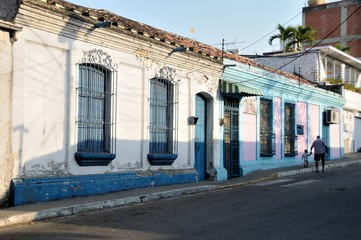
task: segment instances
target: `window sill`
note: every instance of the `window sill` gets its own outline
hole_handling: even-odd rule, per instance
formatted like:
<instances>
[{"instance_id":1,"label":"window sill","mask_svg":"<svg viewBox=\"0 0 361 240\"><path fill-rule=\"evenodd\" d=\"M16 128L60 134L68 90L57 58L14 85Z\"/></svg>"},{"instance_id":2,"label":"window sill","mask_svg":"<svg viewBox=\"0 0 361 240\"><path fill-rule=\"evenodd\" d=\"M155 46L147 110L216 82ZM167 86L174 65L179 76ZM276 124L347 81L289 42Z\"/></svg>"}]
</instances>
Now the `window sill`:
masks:
<instances>
[{"instance_id":1,"label":"window sill","mask_svg":"<svg viewBox=\"0 0 361 240\"><path fill-rule=\"evenodd\" d=\"M79 166L107 166L114 158L115 160L116 155L112 153L86 153L79 152L75 153L75 158Z\"/></svg>"},{"instance_id":2,"label":"window sill","mask_svg":"<svg viewBox=\"0 0 361 240\"><path fill-rule=\"evenodd\" d=\"M285 154L285 157L293 157L299 155L295 153L288 153L290 154Z\"/></svg>"},{"instance_id":3,"label":"window sill","mask_svg":"<svg viewBox=\"0 0 361 240\"><path fill-rule=\"evenodd\" d=\"M155 166L166 165L171 165L177 158L177 154L148 154L147 156L150 164Z\"/></svg>"},{"instance_id":4,"label":"window sill","mask_svg":"<svg viewBox=\"0 0 361 240\"><path fill-rule=\"evenodd\" d=\"M276 154L268 153L261 153L260 156L265 157L274 157L272 156Z\"/></svg>"}]
</instances>

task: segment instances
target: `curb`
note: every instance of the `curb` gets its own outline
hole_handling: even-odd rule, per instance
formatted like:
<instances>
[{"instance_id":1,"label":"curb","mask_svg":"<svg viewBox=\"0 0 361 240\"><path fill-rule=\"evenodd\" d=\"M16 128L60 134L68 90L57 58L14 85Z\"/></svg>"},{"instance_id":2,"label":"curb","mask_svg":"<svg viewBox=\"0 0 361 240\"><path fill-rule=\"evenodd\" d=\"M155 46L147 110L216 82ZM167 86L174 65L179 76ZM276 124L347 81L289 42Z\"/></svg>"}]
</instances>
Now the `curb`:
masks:
<instances>
[{"instance_id":1,"label":"curb","mask_svg":"<svg viewBox=\"0 0 361 240\"><path fill-rule=\"evenodd\" d=\"M166 191L152 193L144 195L134 196L116 199L93 202L49 209L17 214L14 214L10 216L0 218L0 227L10 226L11 225L20 224L52 218L62 217L76 215L83 213L109 208L113 208L138 204L171 198L189 195L203 192L226 189L245 186L276 179L286 177L300 175L313 172L315 168L303 168L301 169L273 173L266 177L253 180L225 185L211 185L197 186ZM361 160L360 160L328 164L325 167L326 169L339 168L359 164L361 164Z\"/></svg>"},{"instance_id":2,"label":"curb","mask_svg":"<svg viewBox=\"0 0 361 240\"><path fill-rule=\"evenodd\" d=\"M272 180L277 178L275 172L273 175L272 173L269 177L261 178L257 179L248 181L246 182L235 183L226 185L218 186L215 187L215 190L229 189L230 188L246 186L254 184L261 182Z\"/></svg>"},{"instance_id":3,"label":"curb","mask_svg":"<svg viewBox=\"0 0 361 240\"><path fill-rule=\"evenodd\" d=\"M11 225L20 224L52 218L70 216L93 211L109 208L119 207L126 206L148 202L157 201L157 200L170 198L188 195L203 192L216 190L216 186L206 185L204 186L198 186L166 191L153 193L139 196L135 196L117 199L108 200L81 204L43 210L28 212L27 213L15 214L11 216L3 217L0 220L0 227L10 226Z\"/></svg>"},{"instance_id":4,"label":"curb","mask_svg":"<svg viewBox=\"0 0 361 240\"><path fill-rule=\"evenodd\" d=\"M295 170L280 172L271 175L276 175L276 178L280 178L284 177L300 175L307 173L314 172L314 168L312 167L310 168L306 168ZM339 168L354 165L361 164L361 160L354 160L356 161L352 161L336 163L327 164L325 165L325 169L328 169Z\"/></svg>"}]
</instances>

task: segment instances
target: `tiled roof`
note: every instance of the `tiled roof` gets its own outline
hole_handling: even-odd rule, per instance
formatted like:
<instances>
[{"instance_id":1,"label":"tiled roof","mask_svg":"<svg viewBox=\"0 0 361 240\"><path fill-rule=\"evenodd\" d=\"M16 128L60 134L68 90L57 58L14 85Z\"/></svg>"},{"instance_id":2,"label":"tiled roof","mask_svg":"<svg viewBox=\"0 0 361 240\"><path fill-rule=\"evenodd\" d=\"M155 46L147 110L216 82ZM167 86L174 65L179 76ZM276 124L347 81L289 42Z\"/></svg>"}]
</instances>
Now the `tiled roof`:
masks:
<instances>
[{"instance_id":1,"label":"tiled roof","mask_svg":"<svg viewBox=\"0 0 361 240\"><path fill-rule=\"evenodd\" d=\"M226 59L234 60L234 61L256 67L278 74L282 75L288 78L296 80L303 83L312 84L304 79L289 73L288 73L262 65L248 58L228 52L223 52L217 48L192 39L158 29L145 24L128 19L115 14L109 11L101 9L94 9L85 7L61 0L23 0L23 3L32 3L48 7L55 11L59 11L62 13L74 18L80 18L81 20L93 23L100 21L109 21L112 25L112 29L118 28L130 34L137 34L166 43L176 46L181 46L186 47L188 52L192 52L198 54L208 57L213 60L217 61L221 61L222 56Z\"/></svg>"}]
</instances>

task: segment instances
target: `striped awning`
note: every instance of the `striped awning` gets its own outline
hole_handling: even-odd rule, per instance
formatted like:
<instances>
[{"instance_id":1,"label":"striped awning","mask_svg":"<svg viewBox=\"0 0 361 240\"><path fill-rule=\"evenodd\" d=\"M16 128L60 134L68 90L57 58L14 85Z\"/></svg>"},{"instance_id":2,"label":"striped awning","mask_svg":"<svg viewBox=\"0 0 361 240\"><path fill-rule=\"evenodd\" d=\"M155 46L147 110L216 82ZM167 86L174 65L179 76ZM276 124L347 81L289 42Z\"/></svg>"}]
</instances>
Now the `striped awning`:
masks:
<instances>
[{"instance_id":1,"label":"striped awning","mask_svg":"<svg viewBox=\"0 0 361 240\"><path fill-rule=\"evenodd\" d=\"M221 92L223 93L232 94L241 94L247 96L262 96L263 94L261 90L244 85L240 83L234 83L223 81L220 83L222 84L221 88Z\"/></svg>"}]
</instances>

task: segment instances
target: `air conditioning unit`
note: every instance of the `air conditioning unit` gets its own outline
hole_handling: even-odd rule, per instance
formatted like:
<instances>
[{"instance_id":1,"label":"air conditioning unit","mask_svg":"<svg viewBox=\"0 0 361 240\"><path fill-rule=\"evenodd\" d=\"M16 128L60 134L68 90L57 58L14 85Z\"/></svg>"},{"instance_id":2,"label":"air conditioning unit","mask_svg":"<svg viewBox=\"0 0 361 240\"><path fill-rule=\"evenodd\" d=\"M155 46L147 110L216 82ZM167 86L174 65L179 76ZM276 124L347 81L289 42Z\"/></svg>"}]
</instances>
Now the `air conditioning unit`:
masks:
<instances>
[{"instance_id":1,"label":"air conditioning unit","mask_svg":"<svg viewBox=\"0 0 361 240\"><path fill-rule=\"evenodd\" d=\"M326 110L325 119L326 117L325 122L328 124L335 124L339 123L339 111L337 110Z\"/></svg>"}]
</instances>

